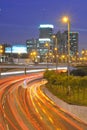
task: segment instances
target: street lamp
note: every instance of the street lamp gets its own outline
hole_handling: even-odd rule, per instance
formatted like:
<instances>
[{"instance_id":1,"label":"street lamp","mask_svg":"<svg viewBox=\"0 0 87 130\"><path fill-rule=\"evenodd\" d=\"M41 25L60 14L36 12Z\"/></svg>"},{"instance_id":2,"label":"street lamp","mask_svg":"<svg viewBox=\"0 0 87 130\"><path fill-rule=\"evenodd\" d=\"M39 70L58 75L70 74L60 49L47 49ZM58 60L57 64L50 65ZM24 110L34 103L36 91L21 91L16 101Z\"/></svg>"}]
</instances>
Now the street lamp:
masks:
<instances>
[{"instance_id":1,"label":"street lamp","mask_svg":"<svg viewBox=\"0 0 87 130\"><path fill-rule=\"evenodd\" d=\"M64 16L62 19L63 22L68 24L68 77L70 74L69 68L70 58L70 20L68 16Z\"/></svg>"},{"instance_id":2,"label":"street lamp","mask_svg":"<svg viewBox=\"0 0 87 130\"><path fill-rule=\"evenodd\" d=\"M57 57L58 59L57 54L57 47L54 48L55 53L56 63L56 72L57 70Z\"/></svg>"},{"instance_id":3,"label":"street lamp","mask_svg":"<svg viewBox=\"0 0 87 130\"><path fill-rule=\"evenodd\" d=\"M56 71L57 69L57 60L58 56L57 58L58 47L57 42L57 38L54 34L52 37L54 40L55 38L55 49L54 47L56 61Z\"/></svg>"},{"instance_id":4,"label":"street lamp","mask_svg":"<svg viewBox=\"0 0 87 130\"><path fill-rule=\"evenodd\" d=\"M36 51L32 51L30 54L30 55L34 62L35 64L37 53Z\"/></svg>"},{"instance_id":5,"label":"street lamp","mask_svg":"<svg viewBox=\"0 0 87 130\"><path fill-rule=\"evenodd\" d=\"M50 43L45 43L45 47L49 48L48 49L47 56L47 70L48 68L49 56L50 47Z\"/></svg>"},{"instance_id":6,"label":"street lamp","mask_svg":"<svg viewBox=\"0 0 87 130\"><path fill-rule=\"evenodd\" d=\"M18 52L18 64L20 59L21 53L22 52Z\"/></svg>"}]
</instances>

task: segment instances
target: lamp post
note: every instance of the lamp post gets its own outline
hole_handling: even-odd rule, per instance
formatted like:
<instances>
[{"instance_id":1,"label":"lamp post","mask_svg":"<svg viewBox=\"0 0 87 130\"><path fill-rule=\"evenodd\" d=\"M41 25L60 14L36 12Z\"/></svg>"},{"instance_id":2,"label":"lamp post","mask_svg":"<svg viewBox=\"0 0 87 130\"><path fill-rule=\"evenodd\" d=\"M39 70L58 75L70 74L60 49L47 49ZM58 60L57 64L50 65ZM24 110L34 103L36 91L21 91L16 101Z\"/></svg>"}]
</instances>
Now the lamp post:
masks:
<instances>
[{"instance_id":1,"label":"lamp post","mask_svg":"<svg viewBox=\"0 0 87 130\"><path fill-rule=\"evenodd\" d=\"M86 55L86 50L84 49L83 48L81 52L82 56L82 64L84 64L84 60Z\"/></svg>"},{"instance_id":2,"label":"lamp post","mask_svg":"<svg viewBox=\"0 0 87 130\"><path fill-rule=\"evenodd\" d=\"M36 61L36 55L37 55L36 51L33 52L34 60L34 64Z\"/></svg>"},{"instance_id":3,"label":"lamp post","mask_svg":"<svg viewBox=\"0 0 87 130\"><path fill-rule=\"evenodd\" d=\"M48 66L49 56L50 47L49 43L45 43L45 47L49 48L48 49L47 56L47 68L48 70Z\"/></svg>"},{"instance_id":4,"label":"lamp post","mask_svg":"<svg viewBox=\"0 0 87 130\"><path fill-rule=\"evenodd\" d=\"M30 54L31 57L34 63L35 63L36 59L37 53L36 51L32 51Z\"/></svg>"},{"instance_id":5,"label":"lamp post","mask_svg":"<svg viewBox=\"0 0 87 130\"><path fill-rule=\"evenodd\" d=\"M54 48L55 52L56 64L56 72L57 70L57 57L58 59L57 54L57 48L56 47Z\"/></svg>"},{"instance_id":6,"label":"lamp post","mask_svg":"<svg viewBox=\"0 0 87 130\"><path fill-rule=\"evenodd\" d=\"M69 71L70 61L70 21L69 17L65 16L62 18L62 20L63 22L68 24L68 77L70 74L70 69Z\"/></svg>"},{"instance_id":7,"label":"lamp post","mask_svg":"<svg viewBox=\"0 0 87 130\"><path fill-rule=\"evenodd\" d=\"M22 53L18 52L18 62L19 64L21 54Z\"/></svg>"},{"instance_id":8,"label":"lamp post","mask_svg":"<svg viewBox=\"0 0 87 130\"><path fill-rule=\"evenodd\" d=\"M54 40L55 38L55 49L54 47L56 61L56 71L57 69L57 57L58 59L57 54L58 49L57 42L57 38L54 34L52 37Z\"/></svg>"}]
</instances>

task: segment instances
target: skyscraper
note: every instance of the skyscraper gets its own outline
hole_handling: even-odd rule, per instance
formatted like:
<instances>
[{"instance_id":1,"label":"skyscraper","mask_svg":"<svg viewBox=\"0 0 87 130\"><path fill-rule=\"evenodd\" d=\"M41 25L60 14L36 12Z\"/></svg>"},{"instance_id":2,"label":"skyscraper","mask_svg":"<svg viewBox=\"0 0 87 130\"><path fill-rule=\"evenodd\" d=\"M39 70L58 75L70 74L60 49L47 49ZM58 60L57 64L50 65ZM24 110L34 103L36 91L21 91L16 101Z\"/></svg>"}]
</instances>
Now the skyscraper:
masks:
<instances>
[{"instance_id":1,"label":"skyscraper","mask_svg":"<svg viewBox=\"0 0 87 130\"><path fill-rule=\"evenodd\" d=\"M59 53L62 54L67 54L68 52L68 33L69 32L65 31L62 33L59 31L57 34L58 41L59 49ZM70 32L70 55L73 56L77 53L75 52L78 52L78 32Z\"/></svg>"},{"instance_id":2,"label":"skyscraper","mask_svg":"<svg viewBox=\"0 0 87 130\"><path fill-rule=\"evenodd\" d=\"M78 51L78 32L70 32L70 52L71 56L75 55Z\"/></svg>"},{"instance_id":3,"label":"skyscraper","mask_svg":"<svg viewBox=\"0 0 87 130\"><path fill-rule=\"evenodd\" d=\"M26 40L27 51L29 54L32 50L36 50L37 48L37 40L33 38L31 39Z\"/></svg>"},{"instance_id":4,"label":"skyscraper","mask_svg":"<svg viewBox=\"0 0 87 130\"><path fill-rule=\"evenodd\" d=\"M53 35L53 30L54 26L50 24L41 24L39 27L39 53L42 59L46 53L47 53L48 49L45 45L47 42L49 45L49 49L52 48L51 36Z\"/></svg>"},{"instance_id":5,"label":"skyscraper","mask_svg":"<svg viewBox=\"0 0 87 130\"><path fill-rule=\"evenodd\" d=\"M49 37L53 34L53 30L54 26L50 24L41 24L39 27L39 38L51 38Z\"/></svg>"}]
</instances>

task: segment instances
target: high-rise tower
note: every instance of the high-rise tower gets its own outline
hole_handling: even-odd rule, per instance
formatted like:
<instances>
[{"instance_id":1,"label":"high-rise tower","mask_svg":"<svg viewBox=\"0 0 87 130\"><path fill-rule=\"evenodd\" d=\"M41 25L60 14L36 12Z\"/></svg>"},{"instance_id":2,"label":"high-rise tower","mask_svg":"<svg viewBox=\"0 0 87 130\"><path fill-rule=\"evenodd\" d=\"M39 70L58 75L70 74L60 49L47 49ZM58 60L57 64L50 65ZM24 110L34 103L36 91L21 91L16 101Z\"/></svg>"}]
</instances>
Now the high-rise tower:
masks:
<instances>
[{"instance_id":1,"label":"high-rise tower","mask_svg":"<svg viewBox=\"0 0 87 130\"><path fill-rule=\"evenodd\" d=\"M51 47L52 50L52 46L53 46L51 41L51 37L53 34L53 32L54 26L50 24L41 24L39 27L39 53L42 59L42 56L43 58L46 53L47 53L48 49L45 45L47 42L49 45L49 52Z\"/></svg>"},{"instance_id":2,"label":"high-rise tower","mask_svg":"<svg viewBox=\"0 0 87 130\"><path fill-rule=\"evenodd\" d=\"M62 54L67 54L68 52L68 32L66 31L62 32L64 33L59 32L57 33L59 48L59 53ZM70 55L73 56L78 52L78 32L70 32Z\"/></svg>"},{"instance_id":3,"label":"high-rise tower","mask_svg":"<svg viewBox=\"0 0 87 130\"><path fill-rule=\"evenodd\" d=\"M49 37L53 34L53 30L54 26L50 24L43 24L39 26L39 38L51 38Z\"/></svg>"}]
</instances>

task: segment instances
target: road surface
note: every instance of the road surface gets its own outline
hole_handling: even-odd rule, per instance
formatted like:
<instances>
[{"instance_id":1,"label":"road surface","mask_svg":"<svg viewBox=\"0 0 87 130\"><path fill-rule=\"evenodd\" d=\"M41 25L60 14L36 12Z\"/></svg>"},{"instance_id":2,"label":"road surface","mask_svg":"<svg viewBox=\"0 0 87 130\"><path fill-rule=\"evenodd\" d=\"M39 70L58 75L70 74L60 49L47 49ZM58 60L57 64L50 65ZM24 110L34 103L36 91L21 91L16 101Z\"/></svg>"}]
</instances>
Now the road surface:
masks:
<instances>
[{"instance_id":1,"label":"road surface","mask_svg":"<svg viewBox=\"0 0 87 130\"><path fill-rule=\"evenodd\" d=\"M33 72L33 74L18 76L16 76L4 78L1 80L0 81L0 130L87 130L87 126L84 124L82 124L74 119L70 116L59 109L56 104L45 95L44 94L41 88L45 82L44 80L40 79L41 80L37 80L35 79L42 78L43 74L42 73L34 74Z\"/></svg>"}]
</instances>

